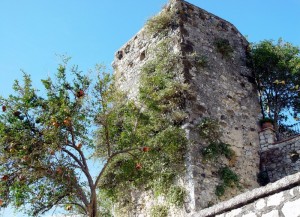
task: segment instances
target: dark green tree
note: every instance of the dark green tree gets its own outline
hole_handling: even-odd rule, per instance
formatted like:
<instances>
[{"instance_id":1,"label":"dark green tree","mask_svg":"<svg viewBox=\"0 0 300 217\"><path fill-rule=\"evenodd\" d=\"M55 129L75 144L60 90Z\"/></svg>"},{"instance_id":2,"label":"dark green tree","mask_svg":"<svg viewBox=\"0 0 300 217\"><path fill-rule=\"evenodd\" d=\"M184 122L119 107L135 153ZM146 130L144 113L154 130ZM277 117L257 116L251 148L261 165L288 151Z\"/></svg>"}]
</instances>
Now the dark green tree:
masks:
<instances>
[{"instance_id":1,"label":"dark green tree","mask_svg":"<svg viewBox=\"0 0 300 217\"><path fill-rule=\"evenodd\" d=\"M268 117L274 120L275 131L278 133L279 127L284 125L285 121L290 117L293 117L296 121L300 120L298 114L300 110L299 104L300 98L300 48L279 39L277 43L269 40L265 40L252 45L251 54L253 63L253 67L258 88L262 113L263 117Z\"/></svg>"}]
</instances>

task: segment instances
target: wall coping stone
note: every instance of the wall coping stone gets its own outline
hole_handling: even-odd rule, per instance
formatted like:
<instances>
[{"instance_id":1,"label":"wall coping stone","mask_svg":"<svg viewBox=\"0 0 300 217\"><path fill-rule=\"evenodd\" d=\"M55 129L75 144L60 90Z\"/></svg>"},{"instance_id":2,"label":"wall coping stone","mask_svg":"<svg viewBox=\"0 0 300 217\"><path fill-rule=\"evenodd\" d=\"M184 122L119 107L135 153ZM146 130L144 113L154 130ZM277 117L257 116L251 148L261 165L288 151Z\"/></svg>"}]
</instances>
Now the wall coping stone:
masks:
<instances>
[{"instance_id":1,"label":"wall coping stone","mask_svg":"<svg viewBox=\"0 0 300 217\"><path fill-rule=\"evenodd\" d=\"M297 135L290 137L286 139L274 142L273 145L279 145L281 143L290 142L292 140L296 140L300 139L300 135Z\"/></svg>"},{"instance_id":2,"label":"wall coping stone","mask_svg":"<svg viewBox=\"0 0 300 217\"><path fill-rule=\"evenodd\" d=\"M222 202L217 204L213 206L202 210L198 212L191 213L189 216L192 217L212 217L216 215L224 213L228 211L242 207L259 199L262 198L269 196L282 191L290 189L296 186L300 185L300 172L297 173L289 176L287 176L273 183L271 183L265 186L257 188L247 192L241 194L227 201Z\"/></svg>"}]
</instances>

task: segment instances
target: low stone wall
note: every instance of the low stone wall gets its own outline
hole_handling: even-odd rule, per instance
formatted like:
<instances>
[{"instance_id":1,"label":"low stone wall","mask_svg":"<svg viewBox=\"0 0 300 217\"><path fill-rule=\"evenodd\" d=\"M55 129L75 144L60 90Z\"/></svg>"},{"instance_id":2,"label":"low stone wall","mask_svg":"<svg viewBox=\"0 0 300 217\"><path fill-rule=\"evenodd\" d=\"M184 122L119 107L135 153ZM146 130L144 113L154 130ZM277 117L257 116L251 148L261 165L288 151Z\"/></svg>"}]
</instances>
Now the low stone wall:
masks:
<instances>
[{"instance_id":1,"label":"low stone wall","mask_svg":"<svg viewBox=\"0 0 300 217\"><path fill-rule=\"evenodd\" d=\"M300 173L292 175L288 176L274 183L271 183L266 186L255 189L242 194L235 197L229 200L218 204L212 207L202 210L199 212L190 214L190 217L235 217L233 216L242 217L300 217Z\"/></svg>"},{"instance_id":2,"label":"low stone wall","mask_svg":"<svg viewBox=\"0 0 300 217\"><path fill-rule=\"evenodd\" d=\"M288 175L294 174L300 171L300 157L299 159L300 151L300 137L299 135L295 137L287 139L282 141L276 142L275 135L272 129L267 129L260 132L261 157L261 171L267 174L270 182L276 181Z\"/></svg>"}]
</instances>

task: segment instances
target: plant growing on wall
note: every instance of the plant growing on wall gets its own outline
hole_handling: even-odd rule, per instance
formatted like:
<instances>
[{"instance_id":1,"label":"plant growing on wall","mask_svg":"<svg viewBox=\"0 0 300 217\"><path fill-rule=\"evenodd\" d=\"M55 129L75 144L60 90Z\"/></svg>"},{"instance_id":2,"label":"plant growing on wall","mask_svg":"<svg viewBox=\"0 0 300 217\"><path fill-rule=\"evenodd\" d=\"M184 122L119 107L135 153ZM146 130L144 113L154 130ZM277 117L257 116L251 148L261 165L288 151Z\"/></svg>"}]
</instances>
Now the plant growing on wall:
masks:
<instances>
[{"instance_id":1,"label":"plant growing on wall","mask_svg":"<svg viewBox=\"0 0 300 217\"><path fill-rule=\"evenodd\" d=\"M225 57L230 57L234 50L233 49L228 39L220 38L219 38L215 40L215 45L219 53L220 53Z\"/></svg>"},{"instance_id":2,"label":"plant growing on wall","mask_svg":"<svg viewBox=\"0 0 300 217\"><path fill-rule=\"evenodd\" d=\"M157 206L153 206L151 210L150 216L153 217L167 217L168 215L168 208L166 206L160 205L155 205Z\"/></svg>"},{"instance_id":3,"label":"plant growing on wall","mask_svg":"<svg viewBox=\"0 0 300 217\"><path fill-rule=\"evenodd\" d=\"M258 87L262 114L264 118L267 117L274 119L274 127L278 138L279 134L280 126L285 124L285 121L289 118L294 118L294 121L299 121L298 114L300 110L300 65L300 49L292 44L282 41L280 38L277 43L269 40L265 40L259 43L252 45L251 54L253 66L256 82Z\"/></svg>"},{"instance_id":4,"label":"plant growing on wall","mask_svg":"<svg viewBox=\"0 0 300 217\"><path fill-rule=\"evenodd\" d=\"M155 16L154 16L147 21L145 27L147 33L151 35L164 34L167 32L170 27L174 24L175 20L175 13L169 8L165 8L162 12Z\"/></svg>"},{"instance_id":5,"label":"plant growing on wall","mask_svg":"<svg viewBox=\"0 0 300 217\"><path fill-rule=\"evenodd\" d=\"M230 148L230 145L221 141L221 134L220 127L217 121L209 118L204 118L198 125L199 134L202 139L208 143L208 145L202 149L202 155L206 161L217 161L221 156L225 156L229 162L229 166L234 166L236 158L235 152ZM237 174L227 166L225 167L223 166L219 168L218 174L222 184L216 186L215 194L219 197L223 195L228 187L239 187L239 178Z\"/></svg>"},{"instance_id":6,"label":"plant growing on wall","mask_svg":"<svg viewBox=\"0 0 300 217\"><path fill-rule=\"evenodd\" d=\"M158 45L147 52L152 54L154 58L150 60L142 67L140 81L139 93L137 102L129 104L123 105L116 115L111 119L112 125L119 126L119 131L115 131L108 134L114 134L117 141L112 141L113 144L121 144L126 148L132 146L132 144L143 144L150 149L144 154L133 154L133 156L123 156L116 159L113 165L114 170L109 170L106 177L101 184L100 188L105 190L106 195L121 206L129 205L131 198L127 198L125 195L138 190L152 190L155 196L164 195L167 202L178 206L182 206L185 195L184 189L176 185L176 181L178 177L184 170L184 157L187 143L184 130L180 127L188 115L183 111L185 107L185 99L190 94L188 85L182 83L176 71L176 66L178 62L177 56L171 52L172 45L170 40L162 40ZM105 138L105 133L100 133L100 138ZM132 170L133 165L137 165L136 170ZM121 199L126 198L126 201Z\"/></svg>"},{"instance_id":7,"label":"plant growing on wall","mask_svg":"<svg viewBox=\"0 0 300 217\"><path fill-rule=\"evenodd\" d=\"M224 195L226 188L231 187L240 187L239 182L239 176L233 171L228 167L223 167L219 169L218 173L222 182L222 183L217 186L215 192L218 197Z\"/></svg>"},{"instance_id":8,"label":"plant growing on wall","mask_svg":"<svg viewBox=\"0 0 300 217\"><path fill-rule=\"evenodd\" d=\"M198 70L201 69L202 69L208 66L208 61L206 56L201 55L196 52L194 52L188 55L188 60L189 58Z\"/></svg>"}]
</instances>

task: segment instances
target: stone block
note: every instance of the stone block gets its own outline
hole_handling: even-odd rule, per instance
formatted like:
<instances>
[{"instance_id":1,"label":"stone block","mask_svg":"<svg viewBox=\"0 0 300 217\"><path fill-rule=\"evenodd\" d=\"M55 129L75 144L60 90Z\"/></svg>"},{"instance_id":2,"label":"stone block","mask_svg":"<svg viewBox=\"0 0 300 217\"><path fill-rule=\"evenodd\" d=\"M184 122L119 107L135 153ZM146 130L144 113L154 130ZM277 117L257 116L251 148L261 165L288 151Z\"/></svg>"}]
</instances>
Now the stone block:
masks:
<instances>
[{"instance_id":1,"label":"stone block","mask_svg":"<svg viewBox=\"0 0 300 217\"><path fill-rule=\"evenodd\" d=\"M283 200L284 200L284 196L283 192L279 192L281 193L278 193L269 197L267 200L267 206L276 206L280 205Z\"/></svg>"},{"instance_id":2,"label":"stone block","mask_svg":"<svg viewBox=\"0 0 300 217\"><path fill-rule=\"evenodd\" d=\"M255 208L259 210L264 208L266 206L266 202L265 199L260 199L256 202L255 207Z\"/></svg>"},{"instance_id":3,"label":"stone block","mask_svg":"<svg viewBox=\"0 0 300 217\"><path fill-rule=\"evenodd\" d=\"M241 208L233 210L226 214L226 217L234 217L239 216L242 211L242 209Z\"/></svg>"},{"instance_id":4,"label":"stone block","mask_svg":"<svg viewBox=\"0 0 300 217\"><path fill-rule=\"evenodd\" d=\"M262 215L261 217L279 217L280 215L279 216L279 211L277 210L272 210L272 211Z\"/></svg>"},{"instance_id":5,"label":"stone block","mask_svg":"<svg viewBox=\"0 0 300 217\"><path fill-rule=\"evenodd\" d=\"M300 215L300 198L298 198L298 199L294 201L290 201L285 203L281 210L285 217L299 217Z\"/></svg>"},{"instance_id":6,"label":"stone block","mask_svg":"<svg viewBox=\"0 0 300 217\"><path fill-rule=\"evenodd\" d=\"M253 212L249 213L241 216L244 217L259 217L254 213Z\"/></svg>"}]
</instances>

